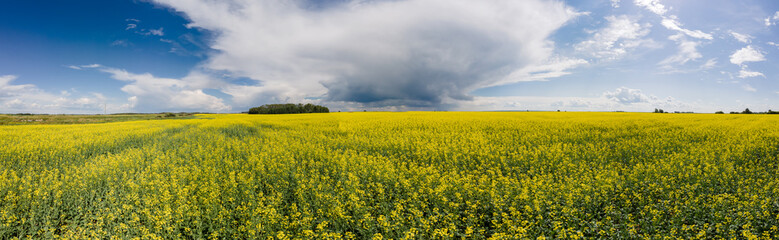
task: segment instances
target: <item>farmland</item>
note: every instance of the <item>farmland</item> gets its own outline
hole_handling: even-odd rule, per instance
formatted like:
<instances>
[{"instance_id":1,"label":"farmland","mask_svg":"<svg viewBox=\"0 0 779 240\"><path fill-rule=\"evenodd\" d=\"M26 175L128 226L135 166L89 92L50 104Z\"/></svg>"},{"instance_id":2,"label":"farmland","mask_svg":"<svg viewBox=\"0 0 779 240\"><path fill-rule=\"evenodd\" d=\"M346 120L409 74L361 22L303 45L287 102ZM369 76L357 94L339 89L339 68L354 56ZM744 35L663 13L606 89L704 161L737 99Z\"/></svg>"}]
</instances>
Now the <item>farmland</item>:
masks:
<instances>
[{"instance_id":1,"label":"farmland","mask_svg":"<svg viewBox=\"0 0 779 240\"><path fill-rule=\"evenodd\" d=\"M343 113L276 115L217 114L188 119L130 121L92 124L0 126L0 238L124 238L163 239L177 238L340 239L399 239L636 238L725 238L779 239L779 118L769 115L657 114L643 113L410 112L406 113Z\"/></svg>"}]
</instances>

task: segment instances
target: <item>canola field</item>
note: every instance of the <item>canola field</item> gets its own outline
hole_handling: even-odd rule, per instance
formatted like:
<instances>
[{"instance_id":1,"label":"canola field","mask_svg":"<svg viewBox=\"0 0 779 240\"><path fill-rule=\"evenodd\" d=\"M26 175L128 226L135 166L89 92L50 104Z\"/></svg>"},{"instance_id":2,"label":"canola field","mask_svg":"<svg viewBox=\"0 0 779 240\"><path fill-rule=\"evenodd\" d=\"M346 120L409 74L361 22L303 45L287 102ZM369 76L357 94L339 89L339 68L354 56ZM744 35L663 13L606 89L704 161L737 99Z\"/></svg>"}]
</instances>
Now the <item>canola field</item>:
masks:
<instances>
[{"instance_id":1,"label":"canola field","mask_svg":"<svg viewBox=\"0 0 779 240\"><path fill-rule=\"evenodd\" d=\"M768 115L659 114L639 113L410 112L406 113L345 113L278 115L199 115L197 119L136 121L94 124L0 126L0 239L27 238L156 239L590 239L594 238L779 239L779 117Z\"/></svg>"}]
</instances>

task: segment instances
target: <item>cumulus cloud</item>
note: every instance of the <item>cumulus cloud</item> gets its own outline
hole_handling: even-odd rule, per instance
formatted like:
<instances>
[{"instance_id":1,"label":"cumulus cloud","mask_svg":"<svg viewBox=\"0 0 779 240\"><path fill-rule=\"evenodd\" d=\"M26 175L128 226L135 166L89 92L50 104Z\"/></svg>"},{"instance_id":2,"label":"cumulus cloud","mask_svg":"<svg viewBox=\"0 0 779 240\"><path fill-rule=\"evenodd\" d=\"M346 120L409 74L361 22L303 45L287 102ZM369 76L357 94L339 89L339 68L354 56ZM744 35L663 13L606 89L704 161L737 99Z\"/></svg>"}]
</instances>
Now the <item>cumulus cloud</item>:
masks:
<instances>
[{"instance_id":1,"label":"cumulus cloud","mask_svg":"<svg viewBox=\"0 0 779 240\"><path fill-rule=\"evenodd\" d=\"M182 79L177 79L156 77L148 73L138 74L127 72L126 70L107 67L99 67L99 71L111 74L111 78L129 83L121 88L121 90L131 95L126 106L131 108L140 109L144 111L180 111L184 110L195 111L207 110L208 111L221 112L228 111L232 108L225 104L222 99L205 93L202 89L214 86L212 80L207 75L195 72Z\"/></svg>"},{"instance_id":2,"label":"cumulus cloud","mask_svg":"<svg viewBox=\"0 0 779 240\"><path fill-rule=\"evenodd\" d=\"M624 87L620 87L613 91L607 91L603 93L603 97L610 100L623 104L629 104L645 102L649 102L656 99L656 98L648 96L644 94L638 89L632 89Z\"/></svg>"},{"instance_id":3,"label":"cumulus cloud","mask_svg":"<svg viewBox=\"0 0 779 240\"><path fill-rule=\"evenodd\" d=\"M553 43L546 38L568 21L580 14L558 1L528 0L524 1L502 0L488 1L448 0L352 1L341 1L315 4L310 1L286 1L276 0L260 1L156 0L157 3L183 13L190 21L189 26L210 30L215 36L209 47L216 50L203 65L207 68L257 80L256 84L247 86L234 85L223 89L238 101L320 98L329 101L353 102L376 105L399 105L434 106L448 99L470 100L468 91L506 80L509 75L525 67L546 64L553 52Z\"/></svg>"},{"instance_id":4,"label":"cumulus cloud","mask_svg":"<svg viewBox=\"0 0 779 240\"><path fill-rule=\"evenodd\" d=\"M44 113L73 113L96 112L101 109L102 103L105 97L95 93L70 97L73 93L64 91L59 94L53 94L45 91L32 84L11 84L18 78L13 75L0 76L0 112L12 113L17 112Z\"/></svg>"},{"instance_id":5,"label":"cumulus cloud","mask_svg":"<svg viewBox=\"0 0 779 240\"><path fill-rule=\"evenodd\" d=\"M754 48L750 45L739 50L734 53L730 56L730 62L737 65L742 65L746 62L758 62L766 60L763 54L758 50Z\"/></svg>"},{"instance_id":6,"label":"cumulus cloud","mask_svg":"<svg viewBox=\"0 0 779 240\"><path fill-rule=\"evenodd\" d=\"M594 33L590 38L574 46L576 50L587 54L597 58L612 59L616 59L621 57L626 54L631 50L645 43L641 38L648 34L650 25L642 25L627 16L624 15L620 16L609 16L605 18L608 22L608 25Z\"/></svg>"}]
</instances>

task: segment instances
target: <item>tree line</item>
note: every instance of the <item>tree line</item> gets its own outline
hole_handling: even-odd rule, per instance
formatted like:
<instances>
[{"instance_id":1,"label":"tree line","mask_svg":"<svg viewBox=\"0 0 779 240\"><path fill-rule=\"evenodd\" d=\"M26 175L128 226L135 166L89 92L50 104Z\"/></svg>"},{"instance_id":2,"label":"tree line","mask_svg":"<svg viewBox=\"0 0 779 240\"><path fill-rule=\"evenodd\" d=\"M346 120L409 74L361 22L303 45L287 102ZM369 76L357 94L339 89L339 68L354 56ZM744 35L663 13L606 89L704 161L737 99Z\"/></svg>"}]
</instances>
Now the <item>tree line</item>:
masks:
<instances>
[{"instance_id":1,"label":"tree line","mask_svg":"<svg viewBox=\"0 0 779 240\"><path fill-rule=\"evenodd\" d=\"M289 103L287 104L268 104L257 107L252 108L251 107L247 114L284 114L307 113L329 113L329 109L323 106L311 104L293 104Z\"/></svg>"},{"instance_id":2,"label":"tree line","mask_svg":"<svg viewBox=\"0 0 779 240\"><path fill-rule=\"evenodd\" d=\"M730 114L779 114L779 111L775 111L769 110L766 112L753 112L748 108L744 109L746 110L740 112L734 111L730 112ZM654 113L670 113L668 112L658 108L654 109ZM724 112L722 111L716 111L715 114L724 114ZM680 112L677 111L673 113L693 113L691 112Z\"/></svg>"}]
</instances>

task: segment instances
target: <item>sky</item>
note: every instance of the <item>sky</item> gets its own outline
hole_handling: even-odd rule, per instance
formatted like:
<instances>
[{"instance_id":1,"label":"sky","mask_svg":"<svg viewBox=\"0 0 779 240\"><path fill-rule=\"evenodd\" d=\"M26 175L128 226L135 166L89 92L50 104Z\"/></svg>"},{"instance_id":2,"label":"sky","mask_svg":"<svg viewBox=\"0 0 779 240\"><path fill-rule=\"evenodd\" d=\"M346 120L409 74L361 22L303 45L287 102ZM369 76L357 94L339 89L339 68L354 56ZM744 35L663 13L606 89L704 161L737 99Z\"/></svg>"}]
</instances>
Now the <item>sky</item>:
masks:
<instances>
[{"instance_id":1,"label":"sky","mask_svg":"<svg viewBox=\"0 0 779 240\"><path fill-rule=\"evenodd\" d=\"M0 13L0 113L66 113L85 114L139 112L242 112L256 106L274 103L312 103L327 106L333 111L411 111L422 110L477 111L510 110L621 111L650 112L657 108L667 111L701 112L779 109L779 1L733 0L604 0L600 1L518 0L230 0L153 0L75 1L15 0L1 2Z\"/></svg>"}]
</instances>

